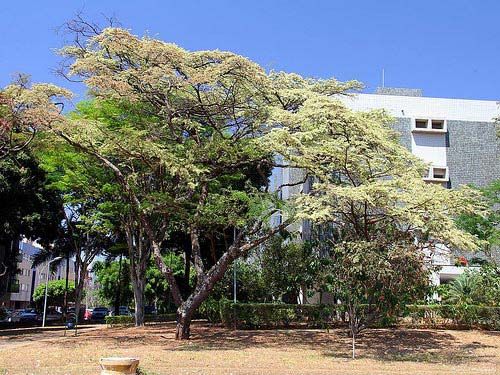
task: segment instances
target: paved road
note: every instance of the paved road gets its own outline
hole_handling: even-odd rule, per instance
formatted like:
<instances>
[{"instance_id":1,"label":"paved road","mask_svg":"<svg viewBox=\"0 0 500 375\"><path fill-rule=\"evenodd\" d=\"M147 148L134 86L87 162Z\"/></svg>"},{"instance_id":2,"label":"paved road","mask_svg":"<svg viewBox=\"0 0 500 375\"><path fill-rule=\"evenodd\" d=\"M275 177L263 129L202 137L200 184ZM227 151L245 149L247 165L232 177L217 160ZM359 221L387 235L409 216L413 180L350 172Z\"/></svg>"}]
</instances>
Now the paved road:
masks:
<instances>
[{"instance_id":1,"label":"paved road","mask_svg":"<svg viewBox=\"0 0 500 375\"><path fill-rule=\"evenodd\" d=\"M22 346L34 341L40 341L53 339L56 337L72 336L74 335L74 330L65 330L65 326L51 326L47 327L31 327L19 328L0 330L0 350L6 348L11 348L15 346ZM107 326L103 324L90 324L88 325L83 325L78 328L78 332L89 332L89 331L102 329Z\"/></svg>"}]
</instances>

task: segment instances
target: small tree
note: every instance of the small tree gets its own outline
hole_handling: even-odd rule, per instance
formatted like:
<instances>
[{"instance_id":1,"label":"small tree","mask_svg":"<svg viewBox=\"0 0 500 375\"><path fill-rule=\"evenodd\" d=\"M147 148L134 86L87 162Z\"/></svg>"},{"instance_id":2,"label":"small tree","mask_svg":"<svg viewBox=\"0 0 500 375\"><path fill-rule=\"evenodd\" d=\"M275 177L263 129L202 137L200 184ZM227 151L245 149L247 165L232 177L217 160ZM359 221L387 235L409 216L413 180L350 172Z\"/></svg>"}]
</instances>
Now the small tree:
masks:
<instances>
[{"instance_id":1,"label":"small tree","mask_svg":"<svg viewBox=\"0 0 500 375\"><path fill-rule=\"evenodd\" d=\"M355 347L356 337L366 328L374 323L397 315L405 305L424 298L429 290L429 270L424 267L423 254L410 243L405 246L400 243L396 245L390 244L378 245L372 242L345 242L337 244L330 242L330 257L323 271L323 288L333 294L345 307L348 318L349 330L352 341L352 357L355 358Z\"/></svg>"},{"instance_id":2,"label":"small tree","mask_svg":"<svg viewBox=\"0 0 500 375\"><path fill-rule=\"evenodd\" d=\"M309 241L301 241L277 236L268 243L261 252L260 257L264 284L274 299L290 303L297 303L300 292L304 293L317 282L321 265L319 253L316 248L313 247Z\"/></svg>"},{"instance_id":3,"label":"small tree","mask_svg":"<svg viewBox=\"0 0 500 375\"><path fill-rule=\"evenodd\" d=\"M426 183L421 179L427 167L399 143L397 134L389 129L390 120L384 112L374 111L365 113L350 111L340 103L327 97L310 95L296 112L282 112L276 116L280 125L270 135L281 154L286 155L290 167L304 167L312 177L311 192L297 196L297 217L309 220L318 227L320 251L332 259L326 278L336 296L347 306L354 358L356 335L370 323L408 301L423 296L430 266L428 260L437 245L472 250L478 249L477 238L459 229L454 221L460 214L479 213L482 208L479 194L471 189L449 190L437 185Z\"/></svg>"},{"instance_id":4,"label":"small tree","mask_svg":"<svg viewBox=\"0 0 500 375\"><path fill-rule=\"evenodd\" d=\"M62 279L58 280L51 280L48 282L47 293L47 306L63 306L65 297L66 289L66 280ZM45 295L45 290L46 286L45 283L40 283L42 284L38 285L33 294L33 299L37 306L41 308L43 307ZM68 302L75 302L75 283L71 280L68 284Z\"/></svg>"}]
</instances>

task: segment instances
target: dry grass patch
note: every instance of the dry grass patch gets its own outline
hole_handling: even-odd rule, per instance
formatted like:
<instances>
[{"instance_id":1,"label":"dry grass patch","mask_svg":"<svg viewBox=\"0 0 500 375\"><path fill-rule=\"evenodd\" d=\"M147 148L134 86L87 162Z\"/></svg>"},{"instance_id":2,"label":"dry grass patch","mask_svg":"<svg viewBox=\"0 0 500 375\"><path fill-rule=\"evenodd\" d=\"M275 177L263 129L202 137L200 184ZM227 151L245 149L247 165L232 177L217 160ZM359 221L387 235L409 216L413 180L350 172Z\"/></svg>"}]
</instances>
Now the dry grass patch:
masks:
<instances>
[{"instance_id":1,"label":"dry grass patch","mask_svg":"<svg viewBox=\"0 0 500 375\"><path fill-rule=\"evenodd\" d=\"M500 364L500 332L391 329L369 330L360 338L358 348L359 359L350 360L350 341L344 330L297 330L233 331L200 323L193 325L193 338L188 341L174 341L174 326L170 324L155 325L142 328L106 328L82 330L80 337L62 337L62 331L39 332L26 335L0 335L0 374L82 374L98 374L98 360L104 356L138 356L141 360L141 367L146 374L264 374L268 375L279 374L451 374L456 373L479 374L497 374Z\"/></svg>"}]
</instances>

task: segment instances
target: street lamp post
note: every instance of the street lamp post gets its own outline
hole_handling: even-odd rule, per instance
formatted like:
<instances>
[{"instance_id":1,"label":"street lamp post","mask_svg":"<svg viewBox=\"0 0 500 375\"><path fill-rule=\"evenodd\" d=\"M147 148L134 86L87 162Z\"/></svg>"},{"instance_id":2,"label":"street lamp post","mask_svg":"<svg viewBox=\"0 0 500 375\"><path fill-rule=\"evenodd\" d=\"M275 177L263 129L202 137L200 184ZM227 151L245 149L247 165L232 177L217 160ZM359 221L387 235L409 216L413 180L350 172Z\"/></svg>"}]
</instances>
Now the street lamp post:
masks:
<instances>
[{"instance_id":1,"label":"street lamp post","mask_svg":"<svg viewBox=\"0 0 500 375\"><path fill-rule=\"evenodd\" d=\"M62 257L57 257L48 262L47 266L46 283L45 289L44 306L43 314L42 327L45 327L46 315L47 302L48 286L49 272L50 264L55 261L62 259Z\"/></svg>"},{"instance_id":2,"label":"street lamp post","mask_svg":"<svg viewBox=\"0 0 500 375\"><path fill-rule=\"evenodd\" d=\"M237 259L235 259L233 263L233 300L236 305L237 302L237 272L236 268L237 264ZM236 240L236 227L233 227L233 245Z\"/></svg>"}]
</instances>

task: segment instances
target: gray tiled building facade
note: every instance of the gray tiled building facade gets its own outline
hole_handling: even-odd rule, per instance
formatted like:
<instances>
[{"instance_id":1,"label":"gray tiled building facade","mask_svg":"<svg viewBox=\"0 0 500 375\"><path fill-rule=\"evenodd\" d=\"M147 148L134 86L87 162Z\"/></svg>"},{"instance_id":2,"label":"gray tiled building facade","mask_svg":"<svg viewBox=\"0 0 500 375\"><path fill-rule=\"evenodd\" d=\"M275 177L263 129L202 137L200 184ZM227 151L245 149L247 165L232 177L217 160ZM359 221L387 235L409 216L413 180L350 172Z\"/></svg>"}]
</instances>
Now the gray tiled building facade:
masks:
<instances>
[{"instance_id":1,"label":"gray tiled building facade","mask_svg":"<svg viewBox=\"0 0 500 375\"><path fill-rule=\"evenodd\" d=\"M500 116L500 108L497 101L474 100L424 97L421 90L387 89L377 90L376 94L360 94L345 98L340 98L348 108L359 111L366 111L374 109L383 109L395 118L391 128L400 133L400 143L429 165L429 170L424 179L430 183L437 183L452 189L465 185L483 187L500 178L500 165L499 161L500 149L499 127L495 119ZM442 267L433 276L432 282L436 284L448 282L464 272L465 267L456 267L454 260L456 253L444 247L433 256L433 263Z\"/></svg>"},{"instance_id":2,"label":"gray tiled building facade","mask_svg":"<svg viewBox=\"0 0 500 375\"><path fill-rule=\"evenodd\" d=\"M401 144L432 166L447 168L447 176L441 180L431 182L438 182L449 188L456 188L462 185L473 185L481 188L500 178L500 165L499 161L500 149L499 127L495 120L500 114L500 107L496 101L453 99L424 97L421 90L409 89L396 89L387 88L377 90L377 94L359 94L349 98L342 99L347 106L355 110L384 109L395 118L392 128L400 134ZM418 129L416 123L420 118L429 122L428 129ZM434 120L443 121L444 127L435 131L430 128Z\"/></svg>"}]
</instances>

